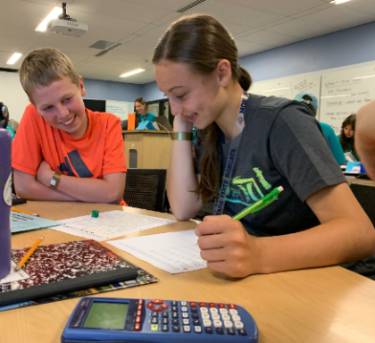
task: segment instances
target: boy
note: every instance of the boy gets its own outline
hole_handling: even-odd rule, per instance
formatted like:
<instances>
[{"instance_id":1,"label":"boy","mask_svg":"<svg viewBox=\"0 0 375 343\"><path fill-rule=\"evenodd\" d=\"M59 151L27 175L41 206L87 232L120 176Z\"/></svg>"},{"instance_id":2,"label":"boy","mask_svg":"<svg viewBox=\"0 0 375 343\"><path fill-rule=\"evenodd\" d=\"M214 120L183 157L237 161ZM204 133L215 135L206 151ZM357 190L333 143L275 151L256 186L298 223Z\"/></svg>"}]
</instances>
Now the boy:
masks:
<instances>
[{"instance_id":1,"label":"boy","mask_svg":"<svg viewBox=\"0 0 375 343\"><path fill-rule=\"evenodd\" d=\"M20 69L20 81L31 102L26 108L13 143L12 154L12 166L14 170L14 183L17 194L25 198L37 200L70 201L99 202L107 203L118 202L122 199L125 185L125 176L126 168L120 120L112 114L91 111L85 108L82 97L86 92L81 78L74 68L69 58L59 50L51 48L33 50L24 60Z\"/></svg>"}]
</instances>

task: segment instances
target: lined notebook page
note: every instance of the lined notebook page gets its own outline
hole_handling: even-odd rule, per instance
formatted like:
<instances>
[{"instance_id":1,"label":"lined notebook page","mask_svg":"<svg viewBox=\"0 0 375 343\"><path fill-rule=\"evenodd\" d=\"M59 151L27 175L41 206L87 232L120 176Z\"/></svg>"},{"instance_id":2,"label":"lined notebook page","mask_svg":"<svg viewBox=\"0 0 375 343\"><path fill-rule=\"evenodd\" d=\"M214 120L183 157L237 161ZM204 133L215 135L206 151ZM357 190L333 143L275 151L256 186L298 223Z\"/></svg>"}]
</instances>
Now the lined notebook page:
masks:
<instances>
[{"instance_id":1,"label":"lined notebook page","mask_svg":"<svg viewBox=\"0 0 375 343\"><path fill-rule=\"evenodd\" d=\"M114 240L108 242L108 243L141 259L161 269L170 273L179 273L201 269L206 267L206 262L200 256L200 250L197 244L197 237L193 229L185 231L164 233L124 239Z\"/></svg>"}]
</instances>

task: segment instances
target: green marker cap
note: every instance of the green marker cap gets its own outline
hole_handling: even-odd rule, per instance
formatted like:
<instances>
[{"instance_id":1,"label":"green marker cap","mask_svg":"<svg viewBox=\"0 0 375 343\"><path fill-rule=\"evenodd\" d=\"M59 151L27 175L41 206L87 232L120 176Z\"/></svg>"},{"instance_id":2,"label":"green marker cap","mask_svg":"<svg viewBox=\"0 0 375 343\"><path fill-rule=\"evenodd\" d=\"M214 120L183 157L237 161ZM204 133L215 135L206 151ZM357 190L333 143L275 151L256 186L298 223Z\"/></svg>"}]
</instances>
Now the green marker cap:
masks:
<instances>
[{"instance_id":1,"label":"green marker cap","mask_svg":"<svg viewBox=\"0 0 375 343\"><path fill-rule=\"evenodd\" d=\"M99 211L97 210L92 210L91 213L91 217L94 218L98 218L99 216Z\"/></svg>"}]
</instances>

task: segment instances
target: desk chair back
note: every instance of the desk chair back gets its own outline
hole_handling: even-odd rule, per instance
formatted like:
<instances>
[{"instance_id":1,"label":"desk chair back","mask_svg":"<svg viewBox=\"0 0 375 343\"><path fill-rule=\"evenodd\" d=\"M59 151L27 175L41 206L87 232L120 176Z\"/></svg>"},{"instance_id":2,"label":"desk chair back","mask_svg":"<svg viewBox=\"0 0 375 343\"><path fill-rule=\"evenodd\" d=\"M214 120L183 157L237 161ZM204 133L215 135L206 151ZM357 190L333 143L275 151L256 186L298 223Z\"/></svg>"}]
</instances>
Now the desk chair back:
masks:
<instances>
[{"instance_id":1,"label":"desk chair back","mask_svg":"<svg viewBox=\"0 0 375 343\"><path fill-rule=\"evenodd\" d=\"M372 222L375 227L375 187L373 186L364 185L352 183L350 186L351 189L358 201Z\"/></svg>"},{"instance_id":2,"label":"desk chair back","mask_svg":"<svg viewBox=\"0 0 375 343\"><path fill-rule=\"evenodd\" d=\"M166 169L128 169L126 177L126 184L124 198L129 206L162 212L165 211L165 203L166 193L165 189L166 185Z\"/></svg>"},{"instance_id":3,"label":"desk chair back","mask_svg":"<svg viewBox=\"0 0 375 343\"><path fill-rule=\"evenodd\" d=\"M365 211L375 227L375 187L371 186L352 183L350 187L358 201ZM343 266L355 272L368 277L375 280L375 254L361 260L344 264Z\"/></svg>"}]
</instances>

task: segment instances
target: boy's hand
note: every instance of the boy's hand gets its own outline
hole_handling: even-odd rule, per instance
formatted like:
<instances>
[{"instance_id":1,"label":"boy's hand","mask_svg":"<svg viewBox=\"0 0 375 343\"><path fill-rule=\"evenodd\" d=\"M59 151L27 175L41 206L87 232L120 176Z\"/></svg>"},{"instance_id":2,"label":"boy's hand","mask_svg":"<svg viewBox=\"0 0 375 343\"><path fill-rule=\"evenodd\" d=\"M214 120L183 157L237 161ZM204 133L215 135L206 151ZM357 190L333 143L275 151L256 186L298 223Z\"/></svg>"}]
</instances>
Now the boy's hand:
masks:
<instances>
[{"instance_id":1,"label":"boy's hand","mask_svg":"<svg viewBox=\"0 0 375 343\"><path fill-rule=\"evenodd\" d=\"M240 222L233 219L225 214L218 216L206 216L201 223L197 226L196 231L198 237L198 244L201 250L201 257L207 261L207 267L213 271L218 272L230 277L238 278L245 277L251 274L257 273L260 269L259 249L257 246L257 238L248 234Z\"/></svg>"},{"instance_id":2,"label":"boy's hand","mask_svg":"<svg viewBox=\"0 0 375 343\"><path fill-rule=\"evenodd\" d=\"M48 187L49 187L50 183L50 181L54 173L54 172L46 161L42 161L40 165L39 166L37 173L37 180L44 185Z\"/></svg>"}]
</instances>

